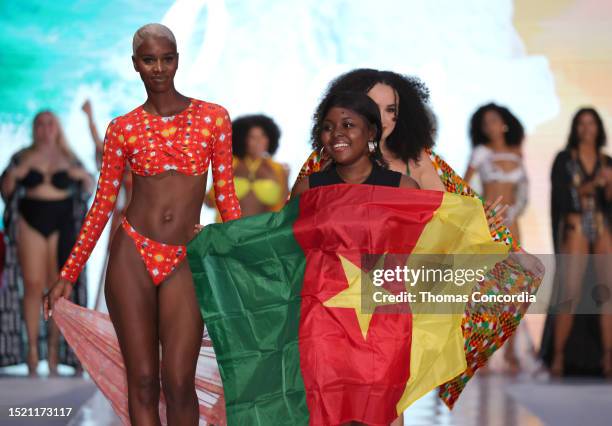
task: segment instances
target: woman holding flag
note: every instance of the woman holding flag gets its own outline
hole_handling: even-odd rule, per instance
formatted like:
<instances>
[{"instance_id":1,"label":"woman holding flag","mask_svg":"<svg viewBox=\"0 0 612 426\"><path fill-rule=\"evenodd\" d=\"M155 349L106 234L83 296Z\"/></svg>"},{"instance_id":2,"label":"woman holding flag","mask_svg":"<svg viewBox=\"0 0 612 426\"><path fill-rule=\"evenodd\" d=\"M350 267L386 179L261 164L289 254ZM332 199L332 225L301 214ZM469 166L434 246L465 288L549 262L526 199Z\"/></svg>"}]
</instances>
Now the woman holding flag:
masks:
<instances>
[{"instance_id":1,"label":"woman holding flag","mask_svg":"<svg viewBox=\"0 0 612 426\"><path fill-rule=\"evenodd\" d=\"M356 69L339 76L329 84L326 96L341 92L354 91L365 93L376 102L381 115L382 131L379 146L383 159L388 165L389 169L412 177L422 189L446 191L473 196L477 196L466 182L459 176L438 156L432 151L436 129L435 119L429 104L429 91L423 82L414 77L404 76L391 71L381 71L373 69ZM330 162L329 154L324 150L315 148L302 167L294 185L298 185L303 178L326 167ZM493 203L487 204L487 211L498 213L491 216L491 226L495 229L496 239L517 244L501 224L506 206L496 210L502 199L498 199ZM322 102L315 112L315 121L321 114Z\"/></svg>"},{"instance_id":2,"label":"woman holding flag","mask_svg":"<svg viewBox=\"0 0 612 426\"><path fill-rule=\"evenodd\" d=\"M435 121L428 103L429 96L427 87L416 78L403 76L394 72L371 69L356 69L340 76L331 82L326 95L346 91L359 91L365 93L377 103L381 114L383 129L380 145L384 160L388 163L390 169L411 176L417 182L421 189L438 190L481 199L488 217L493 240L502 242L510 246L517 262L503 262L488 274L481 286L482 292L517 293L524 291L534 294L543 278L543 269L539 261L521 249L519 243L503 223L503 214L508 207L497 209L502 197L491 204L486 202L442 159L433 151L435 128ZM487 307L470 305L465 313L463 326L468 370L440 388L440 395L449 406L453 405L469 379L513 333L528 307L528 303L516 303L509 305L499 304ZM303 178L328 166L331 161L326 151L315 149L303 165L295 185L299 186ZM315 119L322 112L318 109L315 114ZM486 313L474 315L477 310Z\"/></svg>"},{"instance_id":3,"label":"woman holding flag","mask_svg":"<svg viewBox=\"0 0 612 426\"><path fill-rule=\"evenodd\" d=\"M454 312L416 314L415 306L400 302L391 306L362 306L364 295L368 294L367 280L362 279L372 268L366 258L388 268L430 253L465 254L483 261L483 254L506 255L509 246L491 240L480 200L437 191L419 191L415 179L388 169L378 145L384 129L377 106L364 92L329 93L318 108L312 133L313 146L333 159L329 167L302 180L293 188L292 199L282 211L250 217L232 223L209 225L188 245L188 256L202 313L212 339L223 380L228 424L403 425L402 413L413 401L466 369L461 322L465 302ZM404 287L403 281L384 289L392 293ZM485 256L488 267L496 264Z\"/></svg>"},{"instance_id":4,"label":"woman holding flag","mask_svg":"<svg viewBox=\"0 0 612 426\"><path fill-rule=\"evenodd\" d=\"M317 111L319 119L315 124L313 131L313 144L318 152L325 152L333 162L326 170L314 173L298 182L293 188L292 197L297 197L307 189L336 184L361 184L418 189L419 187L415 180L410 177L389 169L383 158L379 143L383 133L383 127L376 103L365 94L358 92L340 92L324 99ZM396 426L403 425L403 418L401 415L390 424ZM364 420L364 418L346 418L342 420ZM403 356L400 351L397 356Z\"/></svg>"}]
</instances>

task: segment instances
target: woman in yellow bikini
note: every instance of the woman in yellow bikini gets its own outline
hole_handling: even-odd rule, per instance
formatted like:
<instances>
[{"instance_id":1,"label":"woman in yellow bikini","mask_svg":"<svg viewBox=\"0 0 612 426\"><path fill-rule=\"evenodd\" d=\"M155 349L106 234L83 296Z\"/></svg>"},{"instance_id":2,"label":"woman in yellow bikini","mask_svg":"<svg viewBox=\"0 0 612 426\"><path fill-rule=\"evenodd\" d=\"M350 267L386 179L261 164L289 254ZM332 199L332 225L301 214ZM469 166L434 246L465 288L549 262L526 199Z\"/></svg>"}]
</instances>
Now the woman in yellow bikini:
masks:
<instances>
[{"instance_id":1,"label":"woman in yellow bikini","mask_svg":"<svg viewBox=\"0 0 612 426\"><path fill-rule=\"evenodd\" d=\"M236 192L242 211L242 216L249 216L267 212L280 210L288 197L288 174L285 167L271 159L278 147L280 136L280 130L276 124L271 118L264 115L249 115L237 118L232 122L234 184ZM214 196L212 189L206 200L206 205L214 208Z\"/></svg>"}]
</instances>

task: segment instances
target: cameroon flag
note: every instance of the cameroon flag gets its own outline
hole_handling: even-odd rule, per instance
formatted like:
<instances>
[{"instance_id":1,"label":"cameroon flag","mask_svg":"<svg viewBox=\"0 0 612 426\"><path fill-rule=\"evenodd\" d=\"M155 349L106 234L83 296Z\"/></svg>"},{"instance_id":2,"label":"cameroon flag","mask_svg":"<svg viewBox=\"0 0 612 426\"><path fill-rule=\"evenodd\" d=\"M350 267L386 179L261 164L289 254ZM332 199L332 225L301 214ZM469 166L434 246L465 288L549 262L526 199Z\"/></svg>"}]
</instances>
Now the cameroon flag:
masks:
<instances>
[{"instance_id":1,"label":"cameroon flag","mask_svg":"<svg viewBox=\"0 0 612 426\"><path fill-rule=\"evenodd\" d=\"M292 201L281 211L208 226L188 245L188 257L202 314L214 345L224 388L228 425L335 425L353 421L374 425L387 425L419 397L464 371L466 366L461 323L465 302L452 312L436 312L423 309L422 300L391 301L372 307L365 302L372 288L370 278L373 269L401 264L418 268L413 259L422 254L469 255L452 267L481 266L491 267L506 256L509 247L491 240L481 203L476 199L443 192L360 185L336 185L311 189ZM406 283L399 279L397 283L381 286L385 294L400 295ZM461 287L465 295L470 293L472 283Z\"/></svg>"}]
</instances>

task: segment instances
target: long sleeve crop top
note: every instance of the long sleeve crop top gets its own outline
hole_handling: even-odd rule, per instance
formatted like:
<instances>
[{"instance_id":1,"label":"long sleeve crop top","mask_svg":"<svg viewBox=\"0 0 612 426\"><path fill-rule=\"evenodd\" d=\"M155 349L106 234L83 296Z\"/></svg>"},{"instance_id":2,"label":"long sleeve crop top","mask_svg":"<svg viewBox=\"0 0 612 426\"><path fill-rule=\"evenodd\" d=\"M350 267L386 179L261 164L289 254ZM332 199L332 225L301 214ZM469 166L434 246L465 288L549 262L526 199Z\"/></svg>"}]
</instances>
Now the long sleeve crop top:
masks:
<instances>
[{"instance_id":1,"label":"long sleeve crop top","mask_svg":"<svg viewBox=\"0 0 612 426\"><path fill-rule=\"evenodd\" d=\"M94 201L86 216L78 237L69 257L60 273L63 278L75 283L114 209L126 163L136 175L147 176L159 174L172 170L187 175L200 175L206 173L211 163L217 207L224 221L239 218L241 214L233 183L231 122L227 111L221 106L193 99L183 112L171 117L161 117L146 112L141 106L127 114L112 120L106 131L101 169Z\"/></svg>"}]
</instances>

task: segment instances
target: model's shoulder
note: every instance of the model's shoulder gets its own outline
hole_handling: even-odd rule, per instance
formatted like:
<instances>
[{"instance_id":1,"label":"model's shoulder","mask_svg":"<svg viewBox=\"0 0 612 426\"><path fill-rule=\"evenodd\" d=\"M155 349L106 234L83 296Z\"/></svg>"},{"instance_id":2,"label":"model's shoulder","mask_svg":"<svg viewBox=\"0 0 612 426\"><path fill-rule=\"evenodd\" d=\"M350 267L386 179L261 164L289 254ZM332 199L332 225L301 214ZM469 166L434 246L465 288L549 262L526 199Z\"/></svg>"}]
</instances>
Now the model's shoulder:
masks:
<instances>
[{"instance_id":1,"label":"model's shoulder","mask_svg":"<svg viewBox=\"0 0 612 426\"><path fill-rule=\"evenodd\" d=\"M18 164L26 159L31 156L34 151L32 146L28 147L26 147L19 150L12 155L9 164Z\"/></svg>"},{"instance_id":2,"label":"model's shoulder","mask_svg":"<svg viewBox=\"0 0 612 426\"><path fill-rule=\"evenodd\" d=\"M473 148L473 151L475 155L480 155L485 156L490 155L494 152L491 148L486 145L482 144L480 144Z\"/></svg>"},{"instance_id":3,"label":"model's shoulder","mask_svg":"<svg viewBox=\"0 0 612 426\"><path fill-rule=\"evenodd\" d=\"M555 162L563 162L571 159L572 155L571 151L566 149L559 152L558 153L555 158Z\"/></svg>"},{"instance_id":4,"label":"model's shoulder","mask_svg":"<svg viewBox=\"0 0 612 426\"><path fill-rule=\"evenodd\" d=\"M192 99L192 107L204 113L213 114L221 114L228 115L227 110L222 106L218 104L197 99Z\"/></svg>"},{"instance_id":5,"label":"model's shoulder","mask_svg":"<svg viewBox=\"0 0 612 426\"><path fill-rule=\"evenodd\" d=\"M141 108L140 106L125 114L118 116L111 120L110 125L109 123L109 128L113 128L117 130L123 129L124 130L130 130L128 129L124 129L128 126L135 120Z\"/></svg>"}]
</instances>

